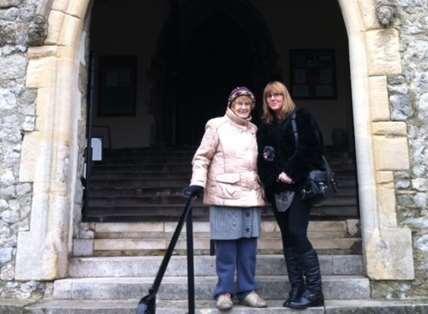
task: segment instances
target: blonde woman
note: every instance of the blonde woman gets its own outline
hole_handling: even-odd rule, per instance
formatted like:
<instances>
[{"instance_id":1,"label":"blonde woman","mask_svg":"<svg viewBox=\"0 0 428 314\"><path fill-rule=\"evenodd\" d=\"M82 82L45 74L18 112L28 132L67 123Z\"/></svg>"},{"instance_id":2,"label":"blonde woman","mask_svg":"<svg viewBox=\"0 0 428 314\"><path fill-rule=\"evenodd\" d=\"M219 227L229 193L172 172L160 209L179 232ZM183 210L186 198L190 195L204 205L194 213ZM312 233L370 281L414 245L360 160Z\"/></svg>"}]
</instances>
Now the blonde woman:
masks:
<instances>
[{"instance_id":1,"label":"blonde woman","mask_svg":"<svg viewBox=\"0 0 428 314\"><path fill-rule=\"evenodd\" d=\"M193 158L191 185L185 189L185 195L192 196L200 196L204 190L204 204L210 205L210 215L211 239L215 240L216 252L216 269L218 280L214 293L217 308L222 311L229 310L233 307L232 296L236 295L241 304L252 307L267 307L266 302L256 292L255 268L256 264L257 239L260 235L261 219L261 208L265 206L263 190L259 182L257 171L257 156L256 127L251 121L251 113L255 105L255 99L253 93L245 87L237 87L229 95L226 113L223 117L214 118L207 122L205 132L200 145ZM237 281L235 282L235 272Z\"/></svg>"},{"instance_id":2,"label":"blonde woman","mask_svg":"<svg viewBox=\"0 0 428 314\"><path fill-rule=\"evenodd\" d=\"M310 204L301 200L300 192L310 170L319 168L322 159L323 148L322 139L317 124L309 113L300 108L298 110L285 85L276 81L270 83L265 87L263 97L263 110L262 123L257 132L257 137L259 153L258 160L258 170L268 199L271 203L275 217L281 231L284 255L291 287L288 298L283 305L295 309L303 309L310 306L322 306L324 301L321 286L321 278L318 257L309 240L307 234L310 212ZM299 140L297 146L292 123L293 118L296 126Z\"/></svg>"}]
</instances>

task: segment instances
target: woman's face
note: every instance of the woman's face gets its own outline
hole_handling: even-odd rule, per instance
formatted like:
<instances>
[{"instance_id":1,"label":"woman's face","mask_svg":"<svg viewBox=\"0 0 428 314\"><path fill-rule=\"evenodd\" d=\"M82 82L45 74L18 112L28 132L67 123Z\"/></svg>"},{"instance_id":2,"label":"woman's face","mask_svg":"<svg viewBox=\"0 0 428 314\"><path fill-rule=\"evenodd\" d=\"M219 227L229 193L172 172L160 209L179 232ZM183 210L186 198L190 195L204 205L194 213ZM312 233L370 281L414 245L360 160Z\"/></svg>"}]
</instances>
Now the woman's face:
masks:
<instances>
[{"instance_id":1,"label":"woman's face","mask_svg":"<svg viewBox=\"0 0 428 314\"><path fill-rule=\"evenodd\" d=\"M239 117L245 119L249 118L250 115L252 110L252 99L246 96L240 96L233 101L231 106L231 110Z\"/></svg>"},{"instance_id":2,"label":"woman's face","mask_svg":"<svg viewBox=\"0 0 428 314\"><path fill-rule=\"evenodd\" d=\"M284 100L284 96L282 93L273 91L273 92L267 94L267 102L269 109L276 113L280 111L283 105Z\"/></svg>"}]
</instances>

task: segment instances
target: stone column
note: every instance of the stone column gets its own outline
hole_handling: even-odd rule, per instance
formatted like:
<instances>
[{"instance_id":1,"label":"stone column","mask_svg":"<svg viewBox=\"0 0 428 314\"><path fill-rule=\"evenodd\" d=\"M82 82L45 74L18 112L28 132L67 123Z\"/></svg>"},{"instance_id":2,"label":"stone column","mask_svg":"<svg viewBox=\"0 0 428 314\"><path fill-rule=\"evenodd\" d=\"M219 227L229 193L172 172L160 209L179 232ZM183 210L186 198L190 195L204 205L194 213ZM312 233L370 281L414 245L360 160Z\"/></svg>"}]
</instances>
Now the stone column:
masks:
<instances>
[{"instance_id":1,"label":"stone column","mask_svg":"<svg viewBox=\"0 0 428 314\"><path fill-rule=\"evenodd\" d=\"M376 16L376 5L375 0L339 0L347 29L349 41L354 120L359 188L360 209L363 246L363 252L367 274L373 280L414 280L413 253L410 229L397 226L395 199L393 184L393 171L409 167L405 127L401 124L397 125L390 120L388 95L386 81L386 75L401 73L401 63L398 44L398 32L393 29L383 29Z\"/></svg>"},{"instance_id":2,"label":"stone column","mask_svg":"<svg viewBox=\"0 0 428 314\"><path fill-rule=\"evenodd\" d=\"M76 148L76 122L80 115L79 111L81 97L78 87L79 57L80 38L89 0L54 0L49 16L49 30L44 46L30 49L28 54L29 62L27 73L27 87L37 89L36 109L37 113L36 130L24 136L20 174L20 181L33 182L33 197L30 230L19 233L16 266L16 280L51 280L66 276L68 263L70 238L72 231L71 215L73 199L72 191L75 178L73 173L77 170L73 168Z\"/></svg>"}]
</instances>

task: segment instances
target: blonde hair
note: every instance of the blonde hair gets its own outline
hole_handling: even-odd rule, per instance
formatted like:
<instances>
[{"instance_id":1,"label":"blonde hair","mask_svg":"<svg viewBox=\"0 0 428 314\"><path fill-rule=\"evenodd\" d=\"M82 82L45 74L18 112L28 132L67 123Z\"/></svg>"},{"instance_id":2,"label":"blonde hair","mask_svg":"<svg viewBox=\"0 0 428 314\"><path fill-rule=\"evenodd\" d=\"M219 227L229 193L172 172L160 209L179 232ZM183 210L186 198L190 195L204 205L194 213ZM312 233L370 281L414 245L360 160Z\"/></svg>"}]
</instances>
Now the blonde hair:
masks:
<instances>
[{"instance_id":1,"label":"blonde hair","mask_svg":"<svg viewBox=\"0 0 428 314\"><path fill-rule=\"evenodd\" d=\"M280 120L284 120L290 113L294 111L296 106L290 95L290 94L286 86L282 83L278 81L274 81L268 83L265 88L263 94L263 110L262 121L266 123L272 123L275 117ZM283 103L281 109L279 113L274 113L269 107L267 101L269 95L274 93L281 93L283 96Z\"/></svg>"}]
</instances>

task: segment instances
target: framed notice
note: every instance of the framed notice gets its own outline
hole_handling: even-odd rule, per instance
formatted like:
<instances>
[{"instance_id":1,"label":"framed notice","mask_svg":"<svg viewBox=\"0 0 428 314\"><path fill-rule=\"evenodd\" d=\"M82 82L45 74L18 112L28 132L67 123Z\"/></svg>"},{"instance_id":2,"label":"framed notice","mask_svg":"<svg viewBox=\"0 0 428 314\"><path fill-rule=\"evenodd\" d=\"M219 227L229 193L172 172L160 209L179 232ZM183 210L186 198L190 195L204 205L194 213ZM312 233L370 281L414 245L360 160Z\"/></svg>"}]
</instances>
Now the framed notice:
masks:
<instances>
[{"instance_id":1,"label":"framed notice","mask_svg":"<svg viewBox=\"0 0 428 314\"><path fill-rule=\"evenodd\" d=\"M336 82L335 54L333 49L297 49L293 50L290 50L290 84L291 86L290 91L293 97L297 99L334 99L337 97Z\"/></svg>"},{"instance_id":2,"label":"framed notice","mask_svg":"<svg viewBox=\"0 0 428 314\"><path fill-rule=\"evenodd\" d=\"M136 116L136 104L137 68L138 60L136 56L99 56L98 63L98 116Z\"/></svg>"}]
</instances>

